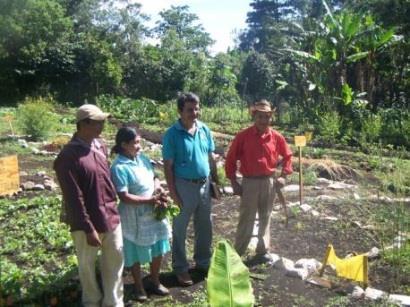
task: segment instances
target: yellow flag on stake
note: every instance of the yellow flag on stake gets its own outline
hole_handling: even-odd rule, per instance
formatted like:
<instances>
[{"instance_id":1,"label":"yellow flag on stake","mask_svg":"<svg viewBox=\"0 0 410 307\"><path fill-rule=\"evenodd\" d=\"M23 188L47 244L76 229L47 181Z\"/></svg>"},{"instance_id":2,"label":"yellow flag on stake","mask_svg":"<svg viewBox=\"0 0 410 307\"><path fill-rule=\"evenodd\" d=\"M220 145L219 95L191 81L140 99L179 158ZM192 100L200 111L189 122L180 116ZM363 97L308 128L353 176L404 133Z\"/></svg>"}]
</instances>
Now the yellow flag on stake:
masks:
<instances>
[{"instance_id":1,"label":"yellow flag on stake","mask_svg":"<svg viewBox=\"0 0 410 307\"><path fill-rule=\"evenodd\" d=\"M338 258L332 245L329 245L327 253L328 255L324 265L329 264L335 266L337 275L342 277L360 282L367 284L368 279L367 278L367 255L363 254L351 257L352 258L342 259Z\"/></svg>"}]
</instances>

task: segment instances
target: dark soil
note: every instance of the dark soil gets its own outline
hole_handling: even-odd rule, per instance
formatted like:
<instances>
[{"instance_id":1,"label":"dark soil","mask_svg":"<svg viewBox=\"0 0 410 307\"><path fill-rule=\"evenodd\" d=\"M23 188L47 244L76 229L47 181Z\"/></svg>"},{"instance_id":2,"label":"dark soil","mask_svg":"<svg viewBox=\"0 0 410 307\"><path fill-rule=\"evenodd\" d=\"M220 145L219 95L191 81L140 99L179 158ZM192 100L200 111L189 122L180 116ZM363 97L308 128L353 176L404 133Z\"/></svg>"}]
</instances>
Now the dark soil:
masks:
<instances>
[{"instance_id":1,"label":"dark soil","mask_svg":"<svg viewBox=\"0 0 410 307\"><path fill-rule=\"evenodd\" d=\"M371 234L352 225L353 218L361 219L365 217L358 215L353 215L354 209L350 203L345 204L332 202L328 204L322 203L315 206L317 210L339 218L336 222L316 218L311 215L300 212L290 219L287 228L284 224L281 211L271 224L272 252L295 261L301 258L313 258L322 261L328 243L332 243L338 255L342 257L351 252L363 253L368 251L376 244ZM258 306L323 306L339 295L336 291L318 287L307 283L297 278L285 276L283 271L264 264L250 266L250 272L265 276L261 278L252 278L252 284L256 300ZM235 196L231 197L225 196L219 201L214 201L213 210L214 232L214 243L221 239L227 239L233 242L235 234L238 215L239 198ZM169 287L176 306L180 303L189 303L193 301L192 292L201 291L206 287L204 274L195 271L191 271L195 283L191 287L183 288L178 285L175 276L169 272L170 262L170 255L166 255L161 278L165 286ZM369 280L372 287L391 292L397 284L397 277L391 268L379 259L369 263ZM28 155L19 157L20 171L46 170L48 176L55 177L52 168L53 157L41 159ZM133 293L132 280L128 271L124 273L126 301L130 305L136 304ZM305 191L305 197L314 196L318 194L339 195L347 192L322 191L318 192L308 188ZM76 293L67 306L79 305L80 295ZM157 306L162 306L162 298L152 295L149 299ZM30 173L21 180L31 180L37 183L42 179ZM188 242L187 247L192 250L193 230L190 224ZM287 193L288 201L297 201L298 193ZM409 277L402 277L399 283L410 285ZM350 302L352 306L371 304L362 300L361 302ZM21 195L38 195L43 192L24 193Z\"/></svg>"}]
</instances>

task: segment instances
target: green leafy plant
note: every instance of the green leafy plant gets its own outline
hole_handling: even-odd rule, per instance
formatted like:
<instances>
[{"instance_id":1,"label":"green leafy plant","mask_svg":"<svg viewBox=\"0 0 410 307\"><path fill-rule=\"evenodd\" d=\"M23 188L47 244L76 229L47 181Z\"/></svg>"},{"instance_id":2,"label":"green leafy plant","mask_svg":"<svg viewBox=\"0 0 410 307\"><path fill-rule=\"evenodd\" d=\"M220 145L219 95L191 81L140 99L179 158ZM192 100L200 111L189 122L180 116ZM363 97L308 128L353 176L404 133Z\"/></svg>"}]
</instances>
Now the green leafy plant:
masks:
<instances>
[{"instance_id":1,"label":"green leafy plant","mask_svg":"<svg viewBox=\"0 0 410 307\"><path fill-rule=\"evenodd\" d=\"M341 120L339 114L336 112L327 112L329 113L324 113L321 117L319 121L319 125L318 127L321 139L326 142L328 143L332 143L336 142L338 137L340 133L341 124Z\"/></svg>"},{"instance_id":2,"label":"green leafy plant","mask_svg":"<svg viewBox=\"0 0 410 307\"><path fill-rule=\"evenodd\" d=\"M248 268L243 264L240 257L232 247L226 240L221 240L218 244L213 254L210 268L208 274L207 284L208 298L210 306L214 307L218 306L222 307L231 306L253 306L255 302L253 291L250 281L249 272Z\"/></svg>"},{"instance_id":3,"label":"green leafy plant","mask_svg":"<svg viewBox=\"0 0 410 307\"><path fill-rule=\"evenodd\" d=\"M180 214L180 207L172 203L170 203L166 206L155 206L154 211L154 217L158 220L162 220L167 217L172 219L173 218Z\"/></svg>"},{"instance_id":4,"label":"green leafy plant","mask_svg":"<svg viewBox=\"0 0 410 307\"><path fill-rule=\"evenodd\" d=\"M17 121L19 126L23 133L31 136L35 140L39 140L47 138L51 133L55 131L58 121L58 116L54 112L54 101L50 98L27 98L23 103L18 106L17 113Z\"/></svg>"}]
</instances>

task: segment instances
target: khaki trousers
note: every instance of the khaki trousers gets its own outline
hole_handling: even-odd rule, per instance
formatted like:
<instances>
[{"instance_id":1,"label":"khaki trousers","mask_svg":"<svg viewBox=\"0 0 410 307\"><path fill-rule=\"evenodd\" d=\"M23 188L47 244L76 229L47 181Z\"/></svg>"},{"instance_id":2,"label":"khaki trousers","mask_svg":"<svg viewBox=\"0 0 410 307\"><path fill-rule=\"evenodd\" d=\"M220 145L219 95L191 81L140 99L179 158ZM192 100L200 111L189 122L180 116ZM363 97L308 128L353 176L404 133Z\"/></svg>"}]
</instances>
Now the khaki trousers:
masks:
<instances>
[{"instance_id":1,"label":"khaki trousers","mask_svg":"<svg viewBox=\"0 0 410 307\"><path fill-rule=\"evenodd\" d=\"M259 222L258 237L258 243L256 249L256 254L264 254L269 251L270 245L270 217L272 212L274 197L275 199L274 178L272 177L252 178L244 177L242 183L242 193L240 207L240 212L236 235L235 248L239 255L243 255L245 252L251 239L256 217L256 212L258 212Z\"/></svg>"},{"instance_id":2,"label":"khaki trousers","mask_svg":"<svg viewBox=\"0 0 410 307\"><path fill-rule=\"evenodd\" d=\"M115 231L99 234L99 236L103 246L95 247L88 245L85 232L83 231L75 231L71 233L73 239L79 266L79 276L82 288L82 302L85 307L98 307L102 306L106 307L111 306L120 307L124 307L123 298L123 288L122 273L124 264L123 257L123 243L121 225L118 225ZM101 272L103 291L102 295L96 279L96 264L97 254L100 249L101 251L100 268Z\"/></svg>"}]
</instances>

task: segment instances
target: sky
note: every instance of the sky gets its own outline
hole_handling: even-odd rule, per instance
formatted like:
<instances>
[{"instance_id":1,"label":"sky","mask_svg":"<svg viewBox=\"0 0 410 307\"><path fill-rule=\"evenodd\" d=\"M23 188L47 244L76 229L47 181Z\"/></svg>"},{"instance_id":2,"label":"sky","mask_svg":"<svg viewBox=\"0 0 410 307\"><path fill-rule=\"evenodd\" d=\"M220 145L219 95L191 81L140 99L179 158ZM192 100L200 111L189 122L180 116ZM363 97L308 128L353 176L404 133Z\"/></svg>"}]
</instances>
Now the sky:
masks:
<instances>
[{"instance_id":1,"label":"sky","mask_svg":"<svg viewBox=\"0 0 410 307\"><path fill-rule=\"evenodd\" d=\"M226 52L228 47L234 47L234 32L246 28L246 15L251 9L250 4L253 0L135 0L142 5L141 11L151 17L151 26L155 25L155 21L159 19L158 13L165 9L169 9L172 5L176 6L189 5L189 13L193 13L199 17L198 21L216 42L210 49L212 53L222 52Z\"/></svg>"}]
</instances>

